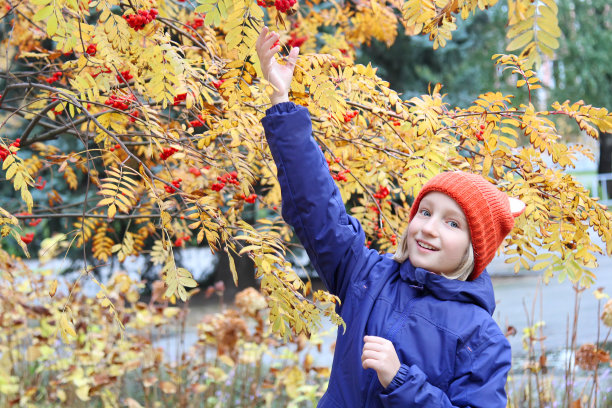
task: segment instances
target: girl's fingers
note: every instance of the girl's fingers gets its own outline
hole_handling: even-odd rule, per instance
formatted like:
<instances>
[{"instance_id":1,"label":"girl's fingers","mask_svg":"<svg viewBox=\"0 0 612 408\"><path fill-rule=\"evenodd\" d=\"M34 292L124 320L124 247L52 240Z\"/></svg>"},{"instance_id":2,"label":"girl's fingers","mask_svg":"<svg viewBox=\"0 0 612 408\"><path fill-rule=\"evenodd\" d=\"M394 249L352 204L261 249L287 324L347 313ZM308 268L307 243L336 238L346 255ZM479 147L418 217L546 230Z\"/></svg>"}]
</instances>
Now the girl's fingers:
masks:
<instances>
[{"instance_id":1,"label":"girl's fingers","mask_svg":"<svg viewBox=\"0 0 612 408\"><path fill-rule=\"evenodd\" d=\"M269 32L265 26L257 40L256 44L256 48L264 51L270 49L275 42L279 39L279 34L275 32Z\"/></svg>"},{"instance_id":2,"label":"girl's fingers","mask_svg":"<svg viewBox=\"0 0 612 408\"><path fill-rule=\"evenodd\" d=\"M299 53L299 48L295 47L293 48L292 48L288 56L288 62L291 67L294 67L296 63Z\"/></svg>"},{"instance_id":3,"label":"girl's fingers","mask_svg":"<svg viewBox=\"0 0 612 408\"><path fill-rule=\"evenodd\" d=\"M381 337L375 336L366 336L368 335L364 336L364 342L372 342L382 344L386 342L388 342L389 341Z\"/></svg>"},{"instance_id":4,"label":"girl's fingers","mask_svg":"<svg viewBox=\"0 0 612 408\"><path fill-rule=\"evenodd\" d=\"M374 360L379 360L381 356L379 354L377 351L369 350L367 350L362 353L362 358L361 356L362 362L364 362L369 359Z\"/></svg>"}]
</instances>

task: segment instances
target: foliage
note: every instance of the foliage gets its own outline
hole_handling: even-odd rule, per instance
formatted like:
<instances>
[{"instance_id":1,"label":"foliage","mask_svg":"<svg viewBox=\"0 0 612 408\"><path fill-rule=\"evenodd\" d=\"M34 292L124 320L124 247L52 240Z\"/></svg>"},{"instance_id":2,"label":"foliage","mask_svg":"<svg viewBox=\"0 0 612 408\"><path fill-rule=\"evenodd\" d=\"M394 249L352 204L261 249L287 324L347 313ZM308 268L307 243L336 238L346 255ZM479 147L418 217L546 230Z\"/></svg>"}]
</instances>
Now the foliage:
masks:
<instances>
[{"instance_id":1,"label":"foliage","mask_svg":"<svg viewBox=\"0 0 612 408\"><path fill-rule=\"evenodd\" d=\"M41 407L204 407L314 407L326 388L329 372L331 333L319 333L309 338L303 334L288 342L273 334L267 318L266 300L257 290L250 288L237 294L231 307L224 304L223 286L218 284L207 289L205 294L219 297L220 305L193 305L196 290L189 293L187 302L178 308L163 299L164 282L155 281L150 299L138 297L144 282L134 281L123 271L117 271L106 285L89 285L82 279L75 285L54 279L50 271L35 271L0 250L0 406ZM523 360L517 352L508 384L509 407L550 407L571 397L575 407L606 406L610 396L603 391L610 382L605 373L610 370L609 351L604 350L612 322L612 300L604 305L601 320L608 330L602 330L602 343L577 345L572 341L565 374L555 367L555 363L565 359L545 350L546 326L529 315L523 334L526 355ZM594 292L604 303L606 295L599 290ZM574 315L573 330L577 328L578 315ZM64 333L68 334L66 341L57 341ZM517 330L509 326L507 336ZM325 356L323 362L317 359L317 354Z\"/></svg>"},{"instance_id":2,"label":"foliage","mask_svg":"<svg viewBox=\"0 0 612 408\"><path fill-rule=\"evenodd\" d=\"M379 74L390 82L392 88L411 96L421 95L429 83L441 82L448 96L448 101L453 104L466 105L477 95L493 88L500 91L512 93L514 84L499 76L498 72L492 69L488 61L491 55L505 48L508 43L507 35L508 7L505 2L499 2L484 13L478 13L465 21L458 21L456 30L444 49L433 51L428 38L399 35L391 47L374 40L370 46L361 47L362 55L358 55L358 62L370 61L379 68ZM588 101L595 106L603 106L609 109L612 105L612 93L603 91L612 80L612 68L608 57L612 52L612 10L606 0L593 0L583 3L577 3L572 0L557 0L557 17L561 35L558 39L560 44L552 57L542 55L541 78L544 83L537 100L549 101L570 99ZM565 137L580 135L576 129L557 122L558 127ZM518 94L517 98L523 102L522 95Z\"/></svg>"},{"instance_id":3,"label":"foliage","mask_svg":"<svg viewBox=\"0 0 612 408\"><path fill-rule=\"evenodd\" d=\"M597 106L604 106L610 108L612 104L612 93L604 91L612 79L612 67L607 56L612 52L612 10L606 0L592 0L587 2L588 6L578 6L571 0L559 1L559 21L562 31L561 44L555 56L553 63L553 74L554 84L550 90L550 97L554 100L562 100L573 94L573 98L585 100Z\"/></svg>"},{"instance_id":4,"label":"foliage","mask_svg":"<svg viewBox=\"0 0 612 408\"><path fill-rule=\"evenodd\" d=\"M21 192L23 208L11 203L7 210L28 223L20 241L33 244L37 220L58 217L76 219L60 236L44 243L45 254L81 248L86 258L90 244L96 264L146 252L161 266L166 298L186 300L195 283L190 272L176 264L174 250L194 238L217 252L248 256L255 264L270 309L271 328L284 337L317 331L324 315L339 325L343 322L335 313L336 298L321 291L310 294L310 283L301 281L290 262L291 231L279 218L280 194L273 164L259 125L270 88L260 77L253 47L259 28L265 23L280 26L286 47L301 45L302 53L292 87L292 99L310 109L317 139L353 215L362 222L370 244L382 251L393 251L408 215L410 201L426 179L444 170L461 169L483 174L506 191L529 203L505 249L517 271L522 265L585 284L594 282L595 253L612 253L611 214L566 172L579 153L593 156L585 147L565 145L550 116L567 116L592 137L612 128L612 114L579 101L555 103L547 110L536 110L531 93L541 85L530 67L532 59L500 54L493 58L528 101L520 104L512 95L491 91L482 94L467 107L450 107L436 85L428 94L404 100L368 65L354 64L354 48L373 39L393 43L400 23L410 34L428 33L435 48L450 40L456 14L465 17L495 2L371 2L367 4L308 2L303 4L283 3L279 12L268 2L200 0L197 7L169 2L145 2L30 0L14 5L3 2L7 27L5 81L0 107L6 112L3 122L4 170L11 187ZM64 203L58 189L62 184L78 193L79 201ZM251 205L261 209L259 220L247 224L243 215ZM604 239L605 249L593 244L588 233L591 228ZM514 18L536 16L517 2ZM545 19L552 18L550 2L536 9ZM9 216L2 232L19 228ZM543 21L534 17L523 28ZM234 280L238 276L230 256Z\"/></svg>"},{"instance_id":5,"label":"foliage","mask_svg":"<svg viewBox=\"0 0 612 408\"><path fill-rule=\"evenodd\" d=\"M610 316L612 309L612 300L608 300L601 315L597 317L597 338L595 344L589 343L578 345L576 341L579 317L580 299L586 288L574 284L574 307L571 324L568 317L567 337L570 339L565 350L546 350L546 324L542 321L535 321L536 301L542 302L542 292L537 289L530 313L525 305L528 326L523 329L522 342L526 356L523 362L518 359L513 359L513 368L509 375L507 386L508 408L529 407L537 407L541 408L559 406L575 408L609 406L611 398L608 375L610 371L609 336L612 331ZM602 301L610 297L600 288L593 292L601 310ZM514 327L509 327L508 331L512 336L517 331Z\"/></svg>"},{"instance_id":6,"label":"foliage","mask_svg":"<svg viewBox=\"0 0 612 408\"><path fill-rule=\"evenodd\" d=\"M203 316L190 318L188 303L179 308L163 299L164 282L156 281L151 299L146 301L137 295L144 283L134 281L121 271L113 275L106 286L97 286L98 296L86 296L82 282L71 288L50 278L49 272L33 271L1 251L0 296L0 406L41 407L219 407L293 407L314 406L322 394L329 374L329 367L316 366L313 355L322 345L321 334L308 339L302 334L288 344L272 333L266 319L266 300L257 290L250 288L237 295L233 306ZM187 335L194 337L189 348L183 346ZM57 340L68 332L67 342Z\"/></svg>"}]
</instances>

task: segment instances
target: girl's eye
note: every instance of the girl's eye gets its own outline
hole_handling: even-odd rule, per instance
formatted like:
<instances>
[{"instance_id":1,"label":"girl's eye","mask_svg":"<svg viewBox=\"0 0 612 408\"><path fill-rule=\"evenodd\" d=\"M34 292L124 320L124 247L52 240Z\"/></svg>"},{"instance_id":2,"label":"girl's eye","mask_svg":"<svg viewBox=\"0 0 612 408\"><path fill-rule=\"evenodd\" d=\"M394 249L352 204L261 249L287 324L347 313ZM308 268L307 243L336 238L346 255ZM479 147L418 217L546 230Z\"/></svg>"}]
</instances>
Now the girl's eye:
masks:
<instances>
[{"instance_id":1,"label":"girl's eye","mask_svg":"<svg viewBox=\"0 0 612 408\"><path fill-rule=\"evenodd\" d=\"M425 209L423 209L420 211L421 215L426 216L427 216L427 217L431 215L429 211Z\"/></svg>"},{"instance_id":2,"label":"girl's eye","mask_svg":"<svg viewBox=\"0 0 612 408\"><path fill-rule=\"evenodd\" d=\"M459 224L457 222L453 221L449 221L449 225L453 228L459 228Z\"/></svg>"}]
</instances>

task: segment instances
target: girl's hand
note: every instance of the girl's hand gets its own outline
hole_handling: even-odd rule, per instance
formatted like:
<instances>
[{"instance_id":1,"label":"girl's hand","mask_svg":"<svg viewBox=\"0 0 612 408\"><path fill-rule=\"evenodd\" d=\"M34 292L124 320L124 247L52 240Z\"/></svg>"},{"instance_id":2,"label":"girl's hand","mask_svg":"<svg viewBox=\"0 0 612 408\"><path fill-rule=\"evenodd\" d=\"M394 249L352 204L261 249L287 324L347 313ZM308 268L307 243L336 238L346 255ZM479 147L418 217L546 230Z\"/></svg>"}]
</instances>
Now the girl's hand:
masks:
<instances>
[{"instance_id":1,"label":"girl's hand","mask_svg":"<svg viewBox=\"0 0 612 408\"><path fill-rule=\"evenodd\" d=\"M364 336L364 345L362 355L362 365L364 369L372 368L376 371L380 382L386 389L399 370L401 365L395 349L392 343L388 340L380 337L372 336Z\"/></svg>"},{"instance_id":2,"label":"girl's hand","mask_svg":"<svg viewBox=\"0 0 612 408\"><path fill-rule=\"evenodd\" d=\"M261 32L256 42L256 49L260 62L264 78L272 84L275 89L274 93L270 97L272 103L275 104L289 101L288 94L295 66L299 52L299 48L293 47L289 54L286 65L280 65L275 58L275 54L280 50L280 46L274 45L280 36L275 32L270 32L268 27L263 27Z\"/></svg>"}]
</instances>

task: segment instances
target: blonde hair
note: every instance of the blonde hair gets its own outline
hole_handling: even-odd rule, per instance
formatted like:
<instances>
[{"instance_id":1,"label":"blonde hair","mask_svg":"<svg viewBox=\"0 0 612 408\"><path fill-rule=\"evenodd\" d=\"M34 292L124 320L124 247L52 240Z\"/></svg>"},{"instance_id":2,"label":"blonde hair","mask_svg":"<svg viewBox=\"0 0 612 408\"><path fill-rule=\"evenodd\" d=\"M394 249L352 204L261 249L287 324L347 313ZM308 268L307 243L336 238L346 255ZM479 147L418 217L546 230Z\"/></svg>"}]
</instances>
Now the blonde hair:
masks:
<instances>
[{"instance_id":1,"label":"blonde hair","mask_svg":"<svg viewBox=\"0 0 612 408\"><path fill-rule=\"evenodd\" d=\"M448 279L452 279L464 281L471 275L474 267L474 255L472 243L470 242L467 251L457 269L457 271L451 274L442 275ZM407 237L408 233L408 228L407 226L401 238L397 249L392 259L399 263L402 263L408 259L408 241Z\"/></svg>"}]
</instances>

